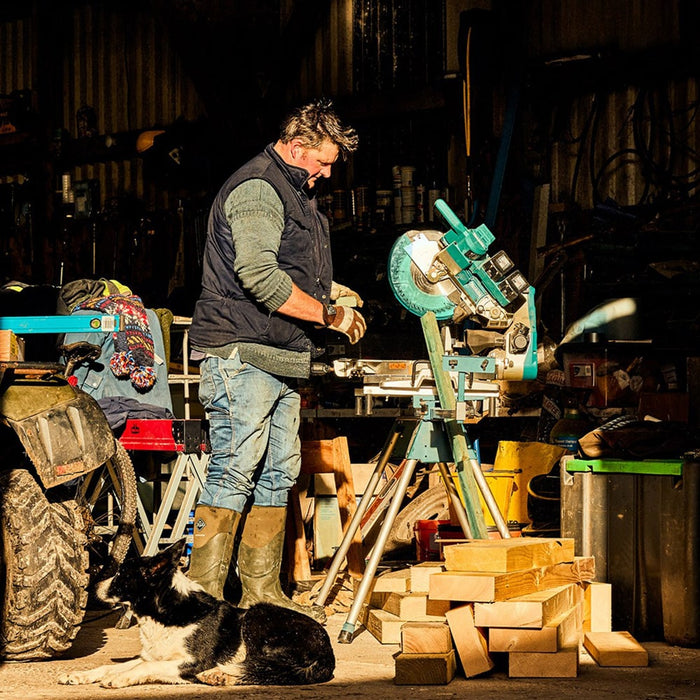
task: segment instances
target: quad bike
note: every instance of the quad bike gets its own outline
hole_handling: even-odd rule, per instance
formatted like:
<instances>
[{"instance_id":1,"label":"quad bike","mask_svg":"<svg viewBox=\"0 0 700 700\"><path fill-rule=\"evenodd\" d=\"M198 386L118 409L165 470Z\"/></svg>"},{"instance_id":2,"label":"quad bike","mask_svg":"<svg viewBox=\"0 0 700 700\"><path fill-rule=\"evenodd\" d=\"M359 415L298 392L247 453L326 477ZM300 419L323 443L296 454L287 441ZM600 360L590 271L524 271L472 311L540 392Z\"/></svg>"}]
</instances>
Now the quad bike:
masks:
<instances>
[{"instance_id":1,"label":"quad bike","mask_svg":"<svg viewBox=\"0 0 700 700\"><path fill-rule=\"evenodd\" d=\"M91 583L107 576L125 557L134 533L137 505L136 482L133 466L127 452L115 438L99 405L93 398L67 381L71 369L54 363L0 362L0 659L29 660L52 658L70 648L84 618Z\"/></svg>"}]
</instances>

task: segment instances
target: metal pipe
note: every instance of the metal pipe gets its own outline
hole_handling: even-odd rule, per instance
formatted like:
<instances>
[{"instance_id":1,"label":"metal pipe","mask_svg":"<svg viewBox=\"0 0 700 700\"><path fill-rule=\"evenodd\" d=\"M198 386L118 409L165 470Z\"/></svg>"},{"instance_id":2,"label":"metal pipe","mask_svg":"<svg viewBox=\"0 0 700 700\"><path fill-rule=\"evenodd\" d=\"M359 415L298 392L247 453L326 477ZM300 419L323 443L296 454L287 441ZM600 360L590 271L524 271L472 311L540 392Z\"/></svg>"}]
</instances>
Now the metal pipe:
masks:
<instances>
[{"instance_id":1,"label":"metal pipe","mask_svg":"<svg viewBox=\"0 0 700 700\"><path fill-rule=\"evenodd\" d=\"M375 468L368 482L364 493L339 546L331 562L327 575L314 604L323 606L341 568L355 534L374 494L378 483L390 458L402 430L402 425L396 423L393 430L383 448Z\"/></svg>"},{"instance_id":2,"label":"metal pipe","mask_svg":"<svg viewBox=\"0 0 700 700\"><path fill-rule=\"evenodd\" d=\"M469 460L475 479L494 522L499 533L503 539L510 538L510 533L507 525L484 476L479 463L475 458L470 457Z\"/></svg>"},{"instance_id":3,"label":"metal pipe","mask_svg":"<svg viewBox=\"0 0 700 700\"><path fill-rule=\"evenodd\" d=\"M466 539L472 539L472 532L468 521L468 517L453 480L444 462L439 462L437 465L447 492L449 498Z\"/></svg>"},{"instance_id":4,"label":"metal pipe","mask_svg":"<svg viewBox=\"0 0 700 700\"><path fill-rule=\"evenodd\" d=\"M406 461L405 465L376 541L362 579L350 610L338 638L338 643L351 643L361 608L364 603L375 575L378 564L384 552L385 545L411 479L414 473L418 460L412 459Z\"/></svg>"}]
</instances>

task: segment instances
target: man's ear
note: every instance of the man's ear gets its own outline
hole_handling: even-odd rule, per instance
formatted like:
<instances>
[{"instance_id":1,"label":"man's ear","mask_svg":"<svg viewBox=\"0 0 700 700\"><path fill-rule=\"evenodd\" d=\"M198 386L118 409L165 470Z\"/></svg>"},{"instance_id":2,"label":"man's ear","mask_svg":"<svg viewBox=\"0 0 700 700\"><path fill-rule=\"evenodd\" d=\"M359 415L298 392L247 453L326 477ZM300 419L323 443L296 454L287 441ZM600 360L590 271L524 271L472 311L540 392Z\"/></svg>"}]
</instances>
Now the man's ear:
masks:
<instances>
[{"instance_id":1,"label":"man's ear","mask_svg":"<svg viewBox=\"0 0 700 700\"><path fill-rule=\"evenodd\" d=\"M300 138L293 138L289 143L290 154L295 161L304 155L303 154L306 149L302 142Z\"/></svg>"}]
</instances>

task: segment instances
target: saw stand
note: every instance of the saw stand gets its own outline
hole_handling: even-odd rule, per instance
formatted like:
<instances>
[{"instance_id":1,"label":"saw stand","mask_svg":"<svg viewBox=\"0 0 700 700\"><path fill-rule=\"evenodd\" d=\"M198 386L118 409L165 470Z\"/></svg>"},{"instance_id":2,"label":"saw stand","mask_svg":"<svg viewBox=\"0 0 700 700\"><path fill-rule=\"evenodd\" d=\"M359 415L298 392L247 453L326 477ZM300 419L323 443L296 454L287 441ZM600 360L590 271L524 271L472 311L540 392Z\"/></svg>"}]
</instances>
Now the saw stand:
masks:
<instances>
[{"instance_id":1,"label":"saw stand","mask_svg":"<svg viewBox=\"0 0 700 700\"><path fill-rule=\"evenodd\" d=\"M465 432L463 423L456 419L456 397L449 374L443 367L443 348L435 315L428 311L421 319L440 406L421 397L422 418L411 421L397 421L388 437L360 502L334 556L315 604L323 606L341 568L347 553L386 466L392 456L402 458L398 481L376 540L369 557L352 605L338 638L339 643L351 643L363 604L367 598L392 527L418 463L437 464L451 504L466 538L486 539L488 534L478 496L480 492L502 538L510 537L509 530L484 477L475 451ZM452 476L446 466L449 461L455 464L464 502L460 498Z\"/></svg>"}]
</instances>

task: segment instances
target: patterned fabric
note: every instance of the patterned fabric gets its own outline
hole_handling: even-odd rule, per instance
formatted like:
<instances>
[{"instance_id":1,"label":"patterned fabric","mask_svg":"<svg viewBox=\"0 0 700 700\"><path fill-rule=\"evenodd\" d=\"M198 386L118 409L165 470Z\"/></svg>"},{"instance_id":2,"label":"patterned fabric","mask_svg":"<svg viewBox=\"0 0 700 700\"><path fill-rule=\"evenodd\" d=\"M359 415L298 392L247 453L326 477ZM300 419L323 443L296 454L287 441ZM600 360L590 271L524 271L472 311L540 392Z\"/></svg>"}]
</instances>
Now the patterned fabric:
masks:
<instances>
[{"instance_id":1,"label":"patterned fabric","mask_svg":"<svg viewBox=\"0 0 700 700\"><path fill-rule=\"evenodd\" d=\"M93 298L81 302L75 309L95 310L108 315L118 315L120 319L120 330L113 334L115 351L110 360L110 368L114 375L121 378L128 377L135 388L141 391L146 391L152 387L156 380L156 372L154 368L154 346L146 311L140 298L136 296L111 295L111 296Z\"/></svg>"}]
</instances>

